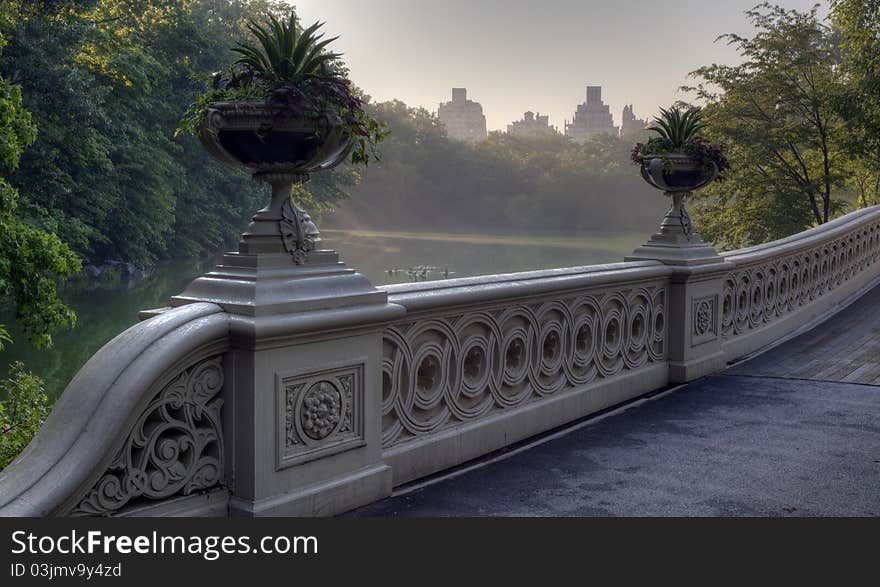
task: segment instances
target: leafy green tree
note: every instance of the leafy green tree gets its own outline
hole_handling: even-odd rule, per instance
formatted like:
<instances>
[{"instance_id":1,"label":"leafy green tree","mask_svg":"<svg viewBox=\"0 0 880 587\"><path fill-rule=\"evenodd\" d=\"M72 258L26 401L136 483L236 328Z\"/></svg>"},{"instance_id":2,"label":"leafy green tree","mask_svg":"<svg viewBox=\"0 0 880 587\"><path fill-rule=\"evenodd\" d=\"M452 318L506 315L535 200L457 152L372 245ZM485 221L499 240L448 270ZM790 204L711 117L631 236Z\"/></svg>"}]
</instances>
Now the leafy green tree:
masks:
<instances>
[{"instance_id":1,"label":"leafy green tree","mask_svg":"<svg viewBox=\"0 0 880 587\"><path fill-rule=\"evenodd\" d=\"M846 83L838 98L838 111L846 120L846 129L850 134L847 144L852 155L867 157L875 162L880 160L880 0L831 0L831 22L838 39L842 55L841 72Z\"/></svg>"},{"instance_id":2,"label":"leafy green tree","mask_svg":"<svg viewBox=\"0 0 880 587\"><path fill-rule=\"evenodd\" d=\"M816 7L805 13L764 3L745 13L758 31L750 38L730 34L719 37L737 48L744 62L733 66L715 64L703 67L692 73L699 81L696 87L690 87L705 104L709 139L726 144L732 168L728 183L705 190L703 197L711 199L696 207L698 226L704 234L722 246L741 246L781 237L827 221L844 209L845 203L835 192L845 184L847 163L841 117L834 103L843 83L839 71L840 55L829 28L819 20Z\"/></svg>"},{"instance_id":3,"label":"leafy green tree","mask_svg":"<svg viewBox=\"0 0 880 587\"><path fill-rule=\"evenodd\" d=\"M57 297L56 280L79 270L79 260L66 245L62 244L57 236L25 224L16 216L17 192L3 176L16 168L25 149L36 138L36 130L29 112L23 108L20 88L0 76L0 173L0 244L0 304L11 303L16 307L16 317L21 321L33 344L39 347L51 345L51 331L54 327L73 324L76 315ZM0 470L10 462L30 440L48 413L48 401L39 378L25 371L21 362L11 366L8 379L0 383L0 437ZM11 340L5 327L0 323L0 351ZM5 40L0 35L0 50Z\"/></svg>"},{"instance_id":4,"label":"leafy green tree","mask_svg":"<svg viewBox=\"0 0 880 587\"><path fill-rule=\"evenodd\" d=\"M266 199L266 188L241 172L227 168L208 157L196 138L173 135L182 114L205 87L203 73L219 69L236 56L229 49L249 34L244 26L248 19L264 20L266 15L286 16L291 8L284 2L257 0L4 0L0 30L9 38L9 46L0 60L0 73L22 87L24 105L30 109L41 134L24 155L19 169L8 178L20 192L19 214L31 224L56 233L83 258L95 264L107 259L122 259L145 267L168 256L189 257L213 252L232 241ZM313 210L321 210L346 197L349 185L360 178L351 169L340 169L315 180L302 195Z\"/></svg>"},{"instance_id":5,"label":"leafy green tree","mask_svg":"<svg viewBox=\"0 0 880 587\"><path fill-rule=\"evenodd\" d=\"M856 197L856 204L858 207L865 208L876 205L880 205L880 163L873 161L863 154L859 156L855 156L849 168L849 186L854 190Z\"/></svg>"},{"instance_id":6,"label":"leafy green tree","mask_svg":"<svg viewBox=\"0 0 880 587\"><path fill-rule=\"evenodd\" d=\"M0 396L5 398L0 404L0 470L6 467L27 445L39 429L49 412L48 398L44 391L42 379L26 371L22 363L18 362L10 366L8 378L0 382Z\"/></svg>"},{"instance_id":7,"label":"leafy green tree","mask_svg":"<svg viewBox=\"0 0 880 587\"><path fill-rule=\"evenodd\" d=\"M382 143L382 159L365 170L360 184L351 187L351 200L329 217L327 227L334 223L347 227L454 232L562 232L638 230L644 232L654 230L665 209L665 201L642 181L629 159L632 140L602 134L581 145L560 134L514 136L499 132L490 133L486 140L470 144L449 139L436 115L422 108L413 108L397 100L372 105L372 115L389 126L391 137Z\"/></svg>"},{"instance_id":8,"label":"leafy green tree","mask_svg":"<svg viewBox=\"0 0 880 587\"><path fill-rule=\"evenodd\" d=\"M73 325L75 314L61 302L57 295L56 279L80 271L79 259L54 235L28 225L16 217L17 191L0 175L0 302L12 302L16 308L16 317L22 322L35 346L51 345L51 331L53 327ZM0 171L6 172L15 169L26 146L34 141L37 132L29 114L22 106L20 88L0 76ZM0 349L3 341L9 342L8 331L0 324Z\"/></svg>"},{"instance_id":9,"label":"leafy green tree","mask_svg":"<svg viewBox=\"0 0 880 587\"><path fill-rule=\"evenodd\" d=\"M865 207L880 204L880 0L832 0L830 18L843 56L841 71L845 84L838 96L837 105L838 111L845 121L846 149L851 159L850 186L855 193L858 206Z\"/></svg>"},{"instance_id":10,"label":"leafy green tree","mask_svg":"<svg viewBox=\"0 0 880 587\"><path fill-rule=\"evenodd\" d=\"M80 46L88 32L88 24L76 14L74 2L43 2L23 0L7 0L3 5L0 31L8 42L0 59L0 74L22 89L23 99L40 131L39 139L23 154L19 168L7 178L20 191L19 214L33 225L58 234L83 255L99 244L107 239L98 228L109 216L112 190L106 189L112 165L109 155L110 144L97 128L106 121L98 107L103 98L90 76L74 65L75 47Z\"/></svg>"}]
</instances>

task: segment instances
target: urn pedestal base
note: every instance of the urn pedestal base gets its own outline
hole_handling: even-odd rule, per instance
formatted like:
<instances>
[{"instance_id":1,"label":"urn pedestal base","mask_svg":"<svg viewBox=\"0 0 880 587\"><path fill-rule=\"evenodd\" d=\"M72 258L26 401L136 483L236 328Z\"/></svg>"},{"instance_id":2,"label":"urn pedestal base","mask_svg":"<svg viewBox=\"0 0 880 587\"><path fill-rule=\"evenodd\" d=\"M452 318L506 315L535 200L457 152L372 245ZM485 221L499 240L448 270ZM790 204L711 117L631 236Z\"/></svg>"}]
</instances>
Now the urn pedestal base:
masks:
<instances>
[{"instance_id":1,"label":"urn pedestal base","mask_svg":"<svg viewBox=\"0 0 880 587\"><path fill-rule=\"evenodd\" d=\"M658 232L653 235L647 243L634 250L625 260L632 261L657 260L669 265L680 265L687 266L721 262L723 260L714 248L704 242L697 233L693 231L691 220L683 201L692 192L666 192L666 195L672 198L672 204L665 216Z\"/></svg>"},{"instance_id":2,"label":"urn pedestal base","mask_svg":"<svg viewBox=\"0 0 880 587\"><path fill-rule=\"evenodd\" d=\"M665 239L665 235L655 234L647 243L637 248L629 255L625 257L625 261L633 261L656 260L668 265L678 265L687 266L721 262L723 261L722 257L710 246L705 243L695 233L690 240L684 243Z\"/></svg>"}]
</instances>

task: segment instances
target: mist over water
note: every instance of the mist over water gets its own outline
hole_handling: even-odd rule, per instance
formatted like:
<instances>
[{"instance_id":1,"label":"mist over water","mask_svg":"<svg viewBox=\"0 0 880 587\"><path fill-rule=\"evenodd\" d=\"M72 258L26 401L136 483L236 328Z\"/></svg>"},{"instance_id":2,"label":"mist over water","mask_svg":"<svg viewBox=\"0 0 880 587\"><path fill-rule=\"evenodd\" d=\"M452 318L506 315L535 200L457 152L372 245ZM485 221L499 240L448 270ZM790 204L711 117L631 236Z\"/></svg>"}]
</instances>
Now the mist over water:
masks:
<instances>
[{"instance_id":1,"label":"mist over water","mask_svg":"<svg viewBox=\"0 0 880 587\"><path fill-rule=\"evenodd\" d=\"M364 230L360 231L326 230L324 240L330 247L339 250L343 261L367 276L376 285L446 278L451 278L534 270L620 261L644 239L644 234L633 233L564 237L516 235L487 235L432 233L416 233ZM414 275L412 270L427 269L427 276Z\"/></svg>"},{"instance_id":2,"label":"mist over water","mask_svg":"<svg viewBox=\"0 0 880 587\"><path fill-rule=\"evenodd\" d=\"M335 248L346 264L364 274L377 286L414 281L443 279L446 272L450 278L594 264L619 261L646 238L645 233L596 234L574 237L507 235L481 235L371 231L325 230L322 234L325 248ZM15 341L0 353L0 363L7 364L20 360L45 380L47 395L55 399L84 363L103 345L125 329L135 324L140 310L167 306L169 296L181 292L192 279L214 267L215 259L160 263L143 281L133 284L122 281L68 287L61 294L77 314L78 322L74 329L56 331L52 349L38 350L28 345L23 331L10 329ZM16 322L7 314L0 321L15 327Z\"/></svg>"}]
</instances>

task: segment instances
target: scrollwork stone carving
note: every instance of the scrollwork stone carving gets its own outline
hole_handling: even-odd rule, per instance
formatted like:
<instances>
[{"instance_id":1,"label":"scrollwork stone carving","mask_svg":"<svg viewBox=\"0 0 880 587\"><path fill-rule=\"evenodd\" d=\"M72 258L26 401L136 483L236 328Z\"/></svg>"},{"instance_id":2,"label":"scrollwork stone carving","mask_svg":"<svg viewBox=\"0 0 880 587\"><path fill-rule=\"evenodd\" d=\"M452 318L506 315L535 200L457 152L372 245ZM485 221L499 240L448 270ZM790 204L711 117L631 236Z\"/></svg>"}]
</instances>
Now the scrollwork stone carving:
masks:
<instances>
[{"instance_id":1,"label":"scrollwork stone carving","mask_svg":"<svg viewBox=\"0 0 880 587\"><path fill-rule=\"evenodd\" d=\"M583 385L665 360L665 319L666 289L662 283L626 290L599 291L574 297L513 305L505 308L426 317L416 321L393 324L384 333L383 388L383 447L389 447L464 422L468 422Z\"/></svg>"},{"instance_id":2,"label":"scrollwork stone carving","mask_svg":"<svg viewBox=\"0 0 880 587\"><path fill-rule=\"evenodd\" d=\"M222 357L217 356L202 361L183 372L161 390L141 414L106 471L72 510L71 515L80 516L112 514L139 500L162 500L177 495L187 495L219 485L223 478L224 449L220 412L223 401L218 397L224 382Z\"/></svg>"}]
</instances>

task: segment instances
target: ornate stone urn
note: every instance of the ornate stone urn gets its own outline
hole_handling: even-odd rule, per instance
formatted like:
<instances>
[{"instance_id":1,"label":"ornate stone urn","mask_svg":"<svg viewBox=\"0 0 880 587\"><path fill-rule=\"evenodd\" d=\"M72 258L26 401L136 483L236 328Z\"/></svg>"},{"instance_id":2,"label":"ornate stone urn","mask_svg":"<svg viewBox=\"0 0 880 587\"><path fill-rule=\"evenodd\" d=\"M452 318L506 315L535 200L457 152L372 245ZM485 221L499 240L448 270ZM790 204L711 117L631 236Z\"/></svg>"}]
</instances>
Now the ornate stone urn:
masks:
<instances>
[{"instance_id":1,"label":"ornate stone urn","mask_svg":"<svg viewBox=\"0 0 880 587\"><path fill-rule=\"evenodd\" d=\"M714 180L718 173L718 168L714 162L709 162L707 166L694 157L681 153L671 153L664 155L649 155L645 156L640 170L643 178L653 187L669 192L691 192L702 188Z\"/></svg>"},{"instance_id":2,"label":"ornate stone urn","mask_svg":"<svg viewBox=\"0 0 880 587\"><path fill-rule=\"evenodd\" d=\"M310 173L328 170L344 161L352 150L352 142L346 131L329 123L329 118L311 119L291 116L289 111L262 101L216 102L210 109L199 131L201 142L211 155L223 162L250 171L255 181L270 183L272 191L269 203L254 214L246 232L241 235L238 251L227 253L213 271L196 279L181 293L170 300L173 306L206 301L221 304L227 312L256 316L266 316L384 301L385 296L374 288L367 278L344 265L335 251L322 248L319 231L307 213L296 206L291 196L293 184L307 182Z\"/></svg>"},{"instance_id":3,"label":"ornate stone urn","mask_svg":"<svg viewBox=\"0 0 880 587\"><path fill-rule=\"evenodd\" d=\"M305 263L309 252L316 250L321 236L308 214L297 207L291 197L292 184L306 182L312 172L330 169L345 160L352 147L350 137L342 128L333 126L328 118L310 119L292 116L280 106L267 105L265 101L220 102L212 105L198 135L207 151L222 162L252 171L254 180L267 182L273 187L270 202L253 216L253 221L242 238L240 252L250 253L287 251L298 265Z\"/></svg>"},{"instance_id":4,"label":"ornate stone urn","mask_svg":"<svg viewBox=\"0 0 880 587\"><path fill-rule=\"evenodd\" d=\"M635 250L626 260L645 260L650 259L661 260L668 264L689 265L717 261L721 259L715 250L702 241L698 234L694 232L691 219L686 209L685 200L694 191L701 189L713 181L719 173L718 166L713 162L704 163L692 156L682 153L669 153L660 155L648 155L643 158L640 169L641 176L648 184L664 193L673 201L661 224L659 232L654 234L648 242Z\"/></svg>"}]
</instances>

